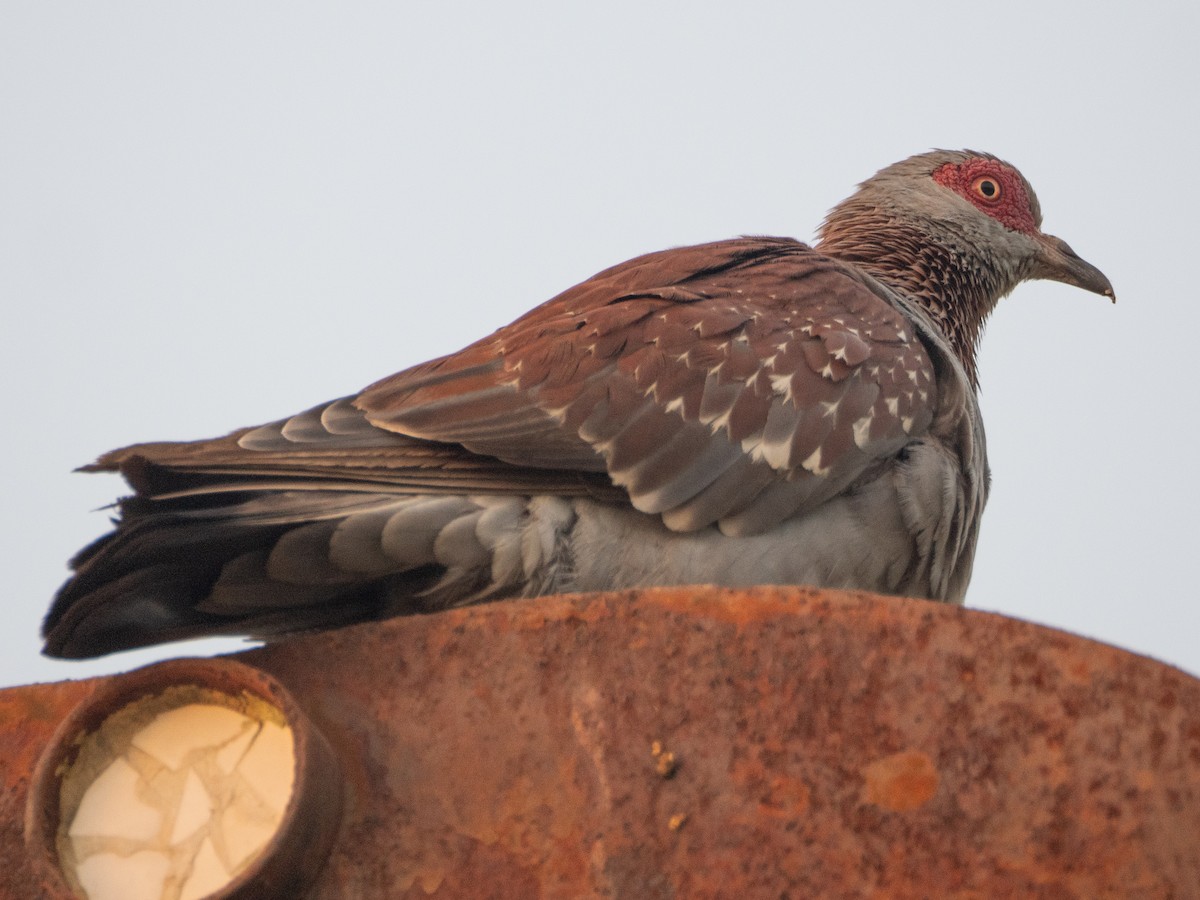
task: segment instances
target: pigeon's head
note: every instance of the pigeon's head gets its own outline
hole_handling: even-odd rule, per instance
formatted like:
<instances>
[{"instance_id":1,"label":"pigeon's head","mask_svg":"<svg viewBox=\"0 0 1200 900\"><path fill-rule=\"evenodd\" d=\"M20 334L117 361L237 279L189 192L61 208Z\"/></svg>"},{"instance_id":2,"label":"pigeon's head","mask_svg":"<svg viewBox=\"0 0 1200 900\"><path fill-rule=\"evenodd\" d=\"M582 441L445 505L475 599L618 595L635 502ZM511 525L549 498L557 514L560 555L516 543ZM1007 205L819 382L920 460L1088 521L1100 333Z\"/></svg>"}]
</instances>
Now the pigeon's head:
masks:
<instances>
[{"instance_id":1,"label":"pigeon's head","mask_svg":"<svg viewBox=\"0 0 1200 900\"><path fill-rule=\"evenodd\" d=\"M903 242L922 242L939 248L940 263L960 261L976 271L990 289L986 308L1025 279L1047 279L1069 284L1115 299L1113 288L1102 272L1076 255L1065 241L1041 231L1042 214L1032 186L1015 167L991 155L979 152L934 150L889 166L859 186L857 193L833 210L822 229L823 249L834 250L839 234L867 231L879 228L879 249L898 263L906 262ZM934 259L914 247L917 267ZM890 239L899 239L902 246L887 246Z\"/></svg>"},{"instance_id":2,"label":"pigeon's head","mask_svg":"<svg viewBox=\"0 0 1200 900\"><path fill-rule=\"evenodd\" d=\"M974 383L976 348L984 322L999 300L1024 280L1048 278L1116 299L1111 283L1101 271L1078 256L1062 239L1041 232L1041 209L1031 185L1015 167L991 155L977 152L937 150L915 156L885 168L860 185L858 191L831 211L820 229L819 251L850 264L920 305L944 332Z\"/></svg>"}]
</instances>

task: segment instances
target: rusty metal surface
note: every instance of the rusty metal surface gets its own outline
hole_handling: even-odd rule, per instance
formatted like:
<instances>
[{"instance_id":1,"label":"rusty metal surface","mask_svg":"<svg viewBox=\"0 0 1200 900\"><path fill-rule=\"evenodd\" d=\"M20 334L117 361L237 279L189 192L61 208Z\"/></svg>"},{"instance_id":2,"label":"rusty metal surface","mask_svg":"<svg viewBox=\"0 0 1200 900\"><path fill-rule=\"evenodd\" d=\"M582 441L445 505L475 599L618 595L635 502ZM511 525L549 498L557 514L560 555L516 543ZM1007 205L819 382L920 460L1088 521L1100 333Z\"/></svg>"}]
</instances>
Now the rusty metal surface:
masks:
<instances>
[{"instance_id":1,"label":"rusty metal surface","mask_svg":"<svg viewBox=\"0 0 1200 900\"><path fill-rule=\"evenodd\" d=\"M916 601L800 589L723 590L687 588L511 602L312 635L236 656L283 683L329 741L340 760L346 793L341 831L310 897L861 897L1200 897L1200 682L1171 667L1087 640L994 615ZM55 725L96 688L96 680L0 690L0 897L42 897L22 848L21 823L29 774Z\"/></svg>"}]
</instances>

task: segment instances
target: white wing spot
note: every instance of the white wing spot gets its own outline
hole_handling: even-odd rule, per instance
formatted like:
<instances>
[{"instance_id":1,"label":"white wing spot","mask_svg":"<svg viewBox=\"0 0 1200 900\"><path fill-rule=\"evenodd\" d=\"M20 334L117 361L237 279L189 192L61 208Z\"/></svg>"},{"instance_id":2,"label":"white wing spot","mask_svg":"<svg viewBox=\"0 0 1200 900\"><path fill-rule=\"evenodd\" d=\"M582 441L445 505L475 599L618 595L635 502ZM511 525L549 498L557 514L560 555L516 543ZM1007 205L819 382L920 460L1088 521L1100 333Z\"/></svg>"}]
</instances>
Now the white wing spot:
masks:
<instances>
[{"instance_id":1,"label":"white wing spot","mask_svg":"<svg viewBox=\"0 0 1200 900\"><path fill-rule=\"evenodd\" d=\"M802 467L817 476L822 477L828 474L831 469L828 467L822 468L821 463L822 450L819 446L812 454L801 463Z\"/></svg>"},{"instance_id":2,"label":"white wing spot","mask_svg":"<svg viewBox=\"0 0 1200 900\"><path fill-rule=\"evenodd\" d=\"M786 439L772 442L760 441L754 450L753 455L759 457L774 469L780 470L788 467L791 442L790 439Z\"/></svg>"},{"instance_id":3,"label":"white wing spot","mask_svg":"<svg viewBox=\"0 0 1200 900\"><path fill-rule=\"evenodd\" d=\"M855 443L860 449L865 449L869 439L870 428L873 421L873 413L869 413L856 421L853 425L853 435Z\"/></svg>"}]
</instances>

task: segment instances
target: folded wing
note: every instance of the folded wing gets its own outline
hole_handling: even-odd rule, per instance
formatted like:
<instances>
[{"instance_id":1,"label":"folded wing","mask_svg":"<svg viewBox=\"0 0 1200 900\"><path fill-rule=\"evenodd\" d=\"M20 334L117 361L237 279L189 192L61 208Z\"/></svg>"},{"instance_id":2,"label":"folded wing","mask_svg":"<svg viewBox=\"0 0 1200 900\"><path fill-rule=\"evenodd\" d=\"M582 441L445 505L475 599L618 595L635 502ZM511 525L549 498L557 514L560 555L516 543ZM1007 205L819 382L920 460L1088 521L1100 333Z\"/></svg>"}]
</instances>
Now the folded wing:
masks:
<instances>
[{"instance_id":1,"label":"folded wing","mask_svg":"<svg viewBox=\"0 0 1200 900\"><path fill-rule=\"evenodd\" d=\"M759 533L826 500L929 426L936 403L933 365L913 329L877 286L793 240L761 238L729 241L647 255L607 271L565 292L504 329L452 356L400 373L369 387L354 402L378 428L461 447L521 467L607 474L639 511L661 515L668 527L686 532L717 523L729 534Z\"/></svg>"}]
</instances>

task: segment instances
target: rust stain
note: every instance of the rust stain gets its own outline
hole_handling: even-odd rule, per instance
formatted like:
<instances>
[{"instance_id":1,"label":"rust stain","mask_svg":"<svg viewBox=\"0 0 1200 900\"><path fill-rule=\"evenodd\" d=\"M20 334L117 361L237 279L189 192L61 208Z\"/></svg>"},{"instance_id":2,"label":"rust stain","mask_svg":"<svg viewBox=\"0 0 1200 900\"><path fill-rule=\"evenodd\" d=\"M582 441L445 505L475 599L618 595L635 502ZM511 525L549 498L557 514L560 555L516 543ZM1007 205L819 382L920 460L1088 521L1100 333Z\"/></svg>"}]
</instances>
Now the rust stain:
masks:
<instances>
[{"instance_id":1,"label":"rust stain","mask_svg":"<svg viewBox=\"0 0 1200 900\"><path fill-rule=\"evenodd\" d=\"M772 777L768 782L769 799L758 804L758 813L773 818L799 818L807 813L811 803L811 792L807 784L799 779L780 774Z\"/></svg>"},{"instance_id":2,"label":"rust stain","mask_svg":"<svg viewBox=\"0 0 1200 900\"><path fill-rule=\"evenodd\" d=\"M940 778L932 761L927 754L919 751L903 751L871 762L863 770L865 785L865 797L868 802L894 812L908 812L924 806L936 794Z\"/></svg>"},{"instance_id":3,"label":"rust stain","mask_svg":"<svg viewBox=\"0 0 1200 900\"><path fill-rule=\"evenodd\" d=\"M731 591L703 585L699 586L660 589L655 596L656 605L688 615L701 616L709 620L743 627L762 623L795 610L795 600L799 597L810 598L819 596L822 592L808 588L763 588L750 591Z\"/></svg>"},{"instance_id":4,"label":"rust stain","mask_svg":"<svg viewBox=\"0 0 1200 900\"><path fill-rule=\"evenodd\" d=\"M659 776L665 779L670 778L676 773L678 762L675 754L665 748L662 742L656 740L651 743L651 755L655 761L655 769Z\"/></svg>"}]
</instances>

